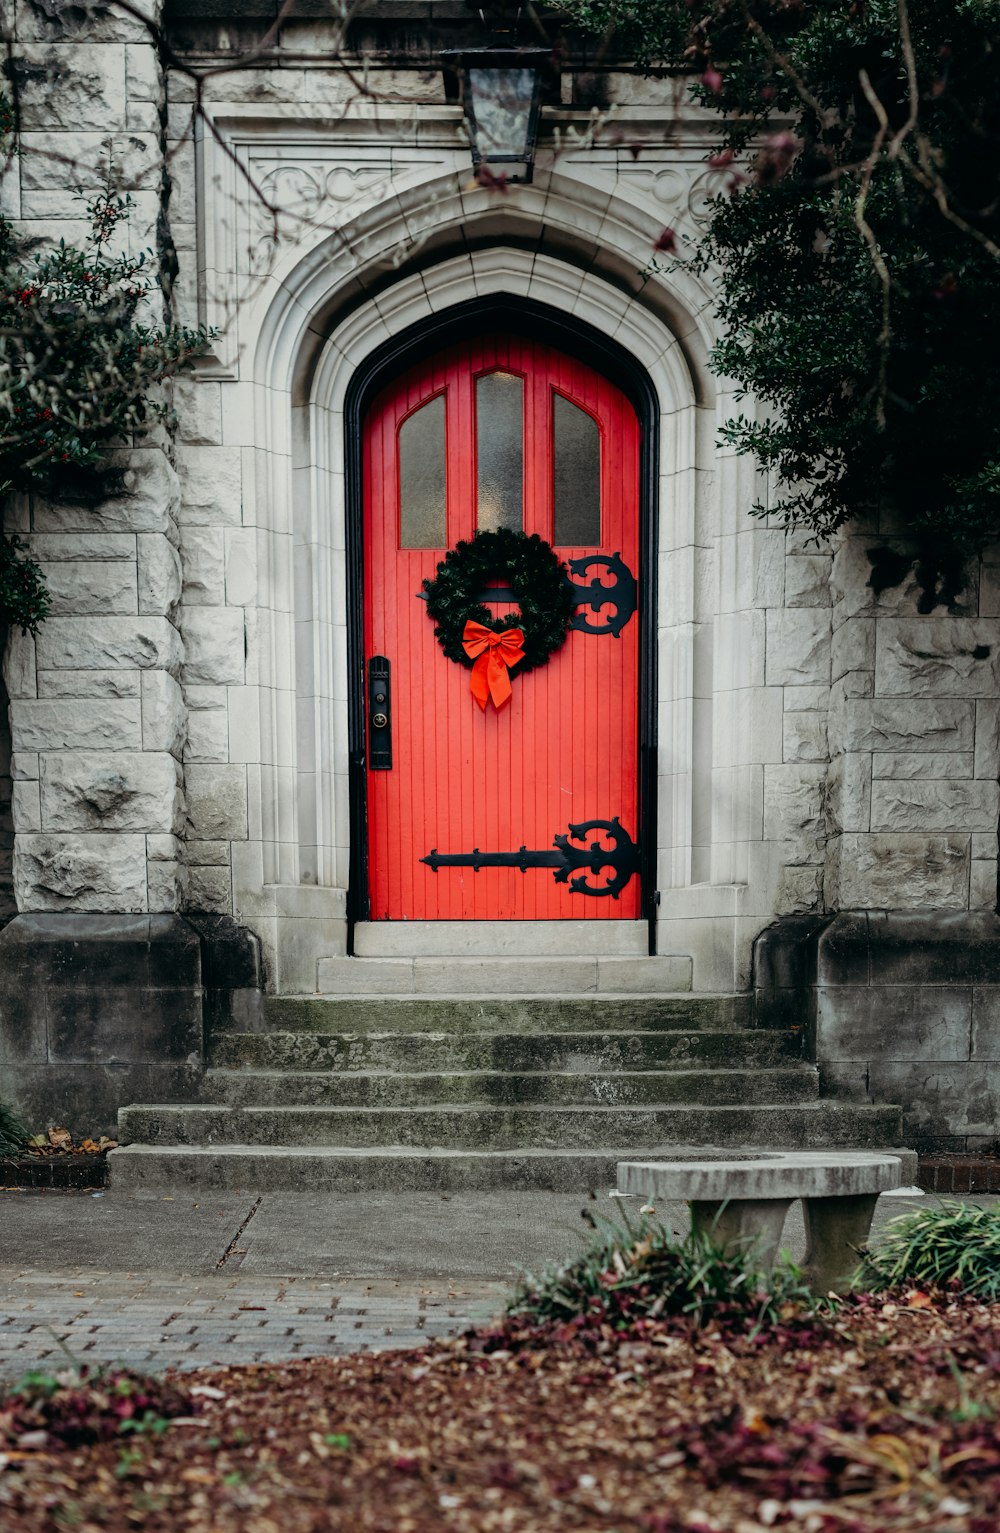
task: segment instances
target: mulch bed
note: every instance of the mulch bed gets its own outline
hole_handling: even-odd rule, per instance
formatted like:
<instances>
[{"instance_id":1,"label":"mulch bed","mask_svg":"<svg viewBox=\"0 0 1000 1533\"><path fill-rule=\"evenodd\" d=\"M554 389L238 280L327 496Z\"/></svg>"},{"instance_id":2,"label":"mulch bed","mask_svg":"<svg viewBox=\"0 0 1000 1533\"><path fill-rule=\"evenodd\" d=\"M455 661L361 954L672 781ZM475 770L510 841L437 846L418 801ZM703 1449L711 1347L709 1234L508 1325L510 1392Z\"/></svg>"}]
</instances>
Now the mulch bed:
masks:
<instances>
[{"instance_id":1,"label":"mulch bed","mask_svg":"<svg viewBox=\"0 0 1000 1533\"><path fill-rule=\"evenodd\" d=\"M47 1188L73 1190L106 1187L108 1178L106 1153L118 1143L103 1135L97 1140L86 1137L76 1144L67 1128L55 1127L26 1141L17 1154L0 1154L0 1190L18 1188Z\"/></svg>"},{"instance_id":2,"label":"mulch bed","mask_svg":"<svg viewBox=\"0 0 1000 1533\"><path fill-rule=\"evenodd\" d=\"M180 1403L154 1407L181 1419L133 1433L92 1441L100 1410L65 1403L51 1418L0 1407L0 1524L6 1533L123 1533L140 1527L152 1533L320 1533L343 1529L399 1533L554 1533L569 1529L648 1533L757 1533L790 1527L805 1533L996 1533L1000 1511L1000 1308L913 1293L892 1300L859 1298L823 1324L793 1317L760 1338L648 1321L625 1334L590 1321L541 1332L520 1321L418 1351L207 1371L173 1377Z\"/></svg>"}]
</instances>

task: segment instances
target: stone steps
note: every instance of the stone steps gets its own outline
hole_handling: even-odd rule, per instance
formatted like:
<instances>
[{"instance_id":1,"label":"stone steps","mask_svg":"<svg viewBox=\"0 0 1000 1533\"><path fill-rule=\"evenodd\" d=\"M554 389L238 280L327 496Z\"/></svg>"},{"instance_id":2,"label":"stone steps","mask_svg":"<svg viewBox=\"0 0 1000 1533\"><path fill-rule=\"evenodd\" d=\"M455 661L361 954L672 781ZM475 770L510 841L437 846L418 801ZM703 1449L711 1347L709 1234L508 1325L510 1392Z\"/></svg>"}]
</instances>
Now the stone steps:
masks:
<instances>
[{"instance_id":1,"label":"stone steps","mask_svg":"<svg viewBox=\"0 0 1000 1533\"><path fill-rule=\"evenodd\" d=\"M505 1070L513 1072L574 1071L589 1073L710 1067L767 1069L797 1056L801 1048L800 1035L759 1030L709 1031L661 1030L534 1033L522 1032L400 1032L368 1033L276 1032L265 1034L238 1033L218 1035L211 1049L210 1064L217 1069L275 1071L396 1071L433 1072Z\"/></svg>"},{"instance_id":2,"label":"stone steps","mask_svg":"<svg viewBox=\"0 0 1000 1533\"><path fill-rule=\"evenodd\" d=\"M752 1029L749 996L679 993L666 995L519 995L283 997L266 1001L264 1032L220 1034L214 1040L199 1103L128 1106L119 1115L120 1148L109 1156L112 1185L127 1188L378 1190L536 1188L569 1191L614 1186L616 1161L692 1151L891 1146L901 1141L900 1109L818 1099L818 1073L801 1059L801 1035Z\"/></svg>"},{"instance_id":3,"label":"stone steps","mask_svg":"<svg viewBox=\"0 0 1000 1533\"><path fill-rule=\"evenodd\" d=\"M752 998L745 994L725 996L685 993L659 996L518 996L504 995L417 997L268 997L265 1002L265 1022L269 1031L372 1034L377 1033L446 1033L486 1032L543 1034L569 1032L618 1031L745 1030L752 1020Z\"/></svg>"},{"instance_id":4,"label":"stone steps","mask_svg":"<svg viewBox=\"0 0 1000 1533\"><path fill-rule=\"evenodd\" d=\"M208 1070L201 1087L205 1104L264 1107L347 1106L397 1108L455 1105L489 1107L526 1105L593 1106L665 1105L670 1103L722 1105L798 1103L818 1097L818 1071L805 1064L750 1072L740 1069L615 1071L596 1074L581 1070L520 1072L482 1070L437 1072L383 1070L369 1071Z\"/></svg>"},{"instance_id":5,"label":"stone steps","mask_svg":"<svg viewBox=\"0 0 1000 1533\"><path fill-rule=\"evenodd\" d=\"M419 1149L442 1148L466 1151L581 1148L615 1143L629 1150L631 1158L678 1144L727 1147L875 1147L900 1140L899 1109L851 1103L813 1102L803 1104L710 1106L694 1104L642 1107L441 1105L401 1108L181 1105L134 1106L121 1109L119 1125L122 1142L164 1146L229 1144L374 1149L387 1145Z\"/></svg>"},{"instance_id":6,"label":"stone steps","mask_svg":"<svg viewBox=\"0 0 1000 1533\"><path fill-rule=\"evenodd\" d=\"M318 965L318 989L321 995L351 996L515 995L522 994L567 996L586 993L655 995L691 991L693 962L689 956L597 956L591 952L573 955L447 956L344 957L321 959ZM601 945L600 933L592 938L594 948Z\"/></svg>"}]
</instances>

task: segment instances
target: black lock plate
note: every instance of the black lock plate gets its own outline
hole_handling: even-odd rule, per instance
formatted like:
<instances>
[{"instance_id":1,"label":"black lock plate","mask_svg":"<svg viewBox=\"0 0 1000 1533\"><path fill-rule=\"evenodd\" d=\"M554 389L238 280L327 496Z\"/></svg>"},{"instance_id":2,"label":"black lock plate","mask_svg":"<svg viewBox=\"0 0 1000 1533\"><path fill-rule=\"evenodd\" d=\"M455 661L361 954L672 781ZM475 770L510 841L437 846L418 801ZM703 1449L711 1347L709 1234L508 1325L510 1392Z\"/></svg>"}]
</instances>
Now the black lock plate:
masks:
<instances>
[{"instance_id":1,"label":"black lock plate","mask_svg":"<svg viewBox=\"0 0 1000 1533\"><path fill-rule=\"evenodd\" d=\"M392 768L390 662L385 656L374 656L368 662L368 737L369 765L372 770L387 770Z\"/></svg>"}]
</instances>

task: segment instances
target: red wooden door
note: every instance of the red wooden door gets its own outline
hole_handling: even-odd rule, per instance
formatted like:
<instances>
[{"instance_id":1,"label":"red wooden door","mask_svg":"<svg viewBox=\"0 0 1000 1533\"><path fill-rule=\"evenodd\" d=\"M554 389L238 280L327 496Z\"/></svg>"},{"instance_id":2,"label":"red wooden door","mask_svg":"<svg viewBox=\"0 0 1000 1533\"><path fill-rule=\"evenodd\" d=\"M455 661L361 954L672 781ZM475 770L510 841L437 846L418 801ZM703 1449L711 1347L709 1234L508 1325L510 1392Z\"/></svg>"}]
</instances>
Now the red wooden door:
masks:
<instances>
[{"instance_id":1,"label":"red wooden door","mask_svg":"<svg viewBox=\"0 0 1000 1533\"><path fill-rule=\"evenodd\" d=\"M443 655L420 593L448 548L480 528L511 525L550 541L563 561L583 561L586 555L620 556L620 563L570 566L575 583L615 585L616 602L638 571L639 429L634 409L620 390L590 368L544 345L509 336L493 336L450 348L406 372L375 398L364 429L365 661L384 656L390 664L391 768L373 767L370 732L367 789L369 894L371 919L637 919L640 912L639 872L622 874L617 898L579 888L606 889L616 878L615 867L598 867L562 882L550 867L474 866L474 853L517 854L520 848L552 852L555 836L587 822L618 820L631 841L638 843L638 611L633 611L618 634L596 631L627 607L583 605L563 646L540 668L512 677L513 698L502 710L480 710L470 691L470 672ZM569 843L575 849L613 846L612 833L593 828ZM435 868L422 860L433 851L470 860ZM509 601L489 604L496 616L517 610ZM368 729L378 705L369 692Z\"/></svg>"}]
</instances>

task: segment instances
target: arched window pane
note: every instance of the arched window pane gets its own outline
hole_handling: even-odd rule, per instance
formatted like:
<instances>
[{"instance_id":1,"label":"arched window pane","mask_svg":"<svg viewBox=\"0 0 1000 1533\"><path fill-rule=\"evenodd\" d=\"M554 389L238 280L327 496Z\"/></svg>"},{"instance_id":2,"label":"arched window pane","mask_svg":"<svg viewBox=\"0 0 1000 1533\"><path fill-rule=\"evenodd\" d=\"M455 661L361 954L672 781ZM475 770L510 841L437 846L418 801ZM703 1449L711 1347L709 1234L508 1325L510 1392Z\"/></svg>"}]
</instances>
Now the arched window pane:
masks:
<instances>
[{"instance_id":1,"label":"arched window pane","mask_svg":"<svg viewBox=\"0 0 1000 1533\"><path fill-rule=\"evenodd\" d=\"M447 548L446 512L445 421L445 396L442 392L403 420L398 436L400 501L400 547L404 549Z\"/></svg>"},{"instance_id":2,"label":"arched window pane","mask_svg":"<svg viewBox=\"0 0 1000 1533\"><path fill-rule=\"evenodd\" d=\"M476 407L478 506L477 524L480 530L491 531L504 527L517 531L523 530L523 391L523 379L501 370L479 377L476 382Z\"/></svg>"},{"instance_id":3,"label":"arched window pane","mask_svg":"<svg viewBox=\"0 0 1000 1533\"><path fill-rule=\"evenodd\" d=\"M588 413L555 391L553 395L554 473L554 541L557 545L576 546L598 545L601 540L600 505L600 433L597 421Z\"/></svg>"}]
</instances>

